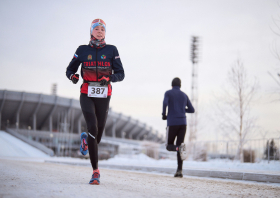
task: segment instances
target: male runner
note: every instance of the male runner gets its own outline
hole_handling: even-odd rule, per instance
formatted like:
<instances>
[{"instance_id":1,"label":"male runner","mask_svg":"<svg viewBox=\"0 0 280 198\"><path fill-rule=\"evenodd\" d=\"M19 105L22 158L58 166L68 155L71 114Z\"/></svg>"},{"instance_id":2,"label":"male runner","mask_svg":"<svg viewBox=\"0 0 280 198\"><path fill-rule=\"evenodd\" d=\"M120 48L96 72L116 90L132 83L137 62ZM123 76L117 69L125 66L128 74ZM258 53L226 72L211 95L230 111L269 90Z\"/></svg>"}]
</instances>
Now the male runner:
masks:
<instances>
[{"instance_id":1,"label":"male runner","mask_svg":"<svg viewBox=\"0 0 280 198\"><path fill-rule=\"evenodd\" d=\"M162 119L165 120L167 119L166 142L166 149L169 151L177 151L177 157L178 167L174 177L183 177L182 171L183 161L187 156L186 150L186 146L183 142L185 137L187 126L186 117L185 113L194 113L195 111L188 97L185 93L180 90L181 84L181 80L178 78L174 78L172 81L172 89L165 92L164 100L163 102L163 106ZM174 145L174 141L177 136L176 146ZM168 113L166 117L166 107L168 107Z\"/></svg>"}]
</instances>

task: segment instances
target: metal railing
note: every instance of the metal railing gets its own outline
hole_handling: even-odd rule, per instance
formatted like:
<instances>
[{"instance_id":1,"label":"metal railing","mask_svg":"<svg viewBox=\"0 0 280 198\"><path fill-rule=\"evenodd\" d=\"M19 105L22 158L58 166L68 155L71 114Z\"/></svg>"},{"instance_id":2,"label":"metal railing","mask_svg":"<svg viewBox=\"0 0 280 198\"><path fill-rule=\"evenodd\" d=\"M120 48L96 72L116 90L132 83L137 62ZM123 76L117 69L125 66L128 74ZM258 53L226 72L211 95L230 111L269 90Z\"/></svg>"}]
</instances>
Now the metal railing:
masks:
<instances>
[{"instance_id":1,"label":"metal railing","mask_svg":"<svg viewBox=\"0 0 280 198\"><path fill-rule=\"evenodd\" d=\"M262 160L268 160L268 162L272 160L279 160L280 148L280 138L272 138L268 139L250 139L246 140L242 143L243 153L243 159L245 155L249 157L249 162L254 162ZM206 152L209 158L222 158L235 159L239 159L240 141L226 141L220 140L218 141L200 141L194 142L191 146L191 155L196 155L200 152Z\"/></svg>"},{"instance_id":2,"label":"metal railing","mask_svg":"<svg viewBox=\"0 0 280 198\"><path fill-rule=\"evenodd\" d=\"M20 136L29 141L27 143L39 144L44 147L54 151L53 153L57 156L65 156L80 157L80 153L79 151L81 142L80 141L80 134L74 133L53 132L45 131L38 131L22 129L6 129L9 131L13 131L13 135ZM134 152L138 153L142 152L148 155L148 154L157 159L157 148L159 144L155 142L142 141L138 140L132 140L120 138L115 137L115 138L104 136L100 142L98 152L108 152L111 157L119 153L127 152L125 150ZM126 148L128 145L129 149Z\"/></svg>"},{"instance_id":3,"label":"metal railing","mask_svg":"<svg viewBox=\"0 0 280 198\"><path fill-rule=\"evenodd\" d=\"M80 135L72 133L65 133L42 131L24 130L15 130L18 134L23 136L30 140L34 140L35 142L39 142L45 146L53 150L56 156L70 156L74 154L73 152L78 151L80 146ZM176 159L177 155L176 152L170 152L166 150L165 145L156 143L141 141L143 142L117 138L103 137L102 146L106 150L112 150L114 145L118 147L113 153L126 154L131 153L129 154L143 153L156 159L167 158ZM219 141L197 141L191 144L186 143L189 151L189 156L198 161L199 155L200 155L209 159L221 159L240 160L239 155L240 141L229 141L221 140ZM273 160L279 160L280 156L280 138L272 138L268 139L249 139L244 141L242 146L243 150L243 158L247 157L246 162L257 162L263 160L267 160L269 162ZM129 148L125 148L127 144Z\"/></svg>"}]
</instances>

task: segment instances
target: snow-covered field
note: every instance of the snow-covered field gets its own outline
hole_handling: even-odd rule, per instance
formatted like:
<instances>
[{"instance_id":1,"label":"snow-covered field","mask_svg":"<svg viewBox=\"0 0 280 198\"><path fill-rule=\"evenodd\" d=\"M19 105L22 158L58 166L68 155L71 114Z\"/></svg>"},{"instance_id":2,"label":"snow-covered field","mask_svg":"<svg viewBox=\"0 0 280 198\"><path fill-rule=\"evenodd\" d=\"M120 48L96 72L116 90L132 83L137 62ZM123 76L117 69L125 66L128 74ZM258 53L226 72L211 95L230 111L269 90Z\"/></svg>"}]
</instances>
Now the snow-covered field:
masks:
<instances>
[{"instance_id":1,"label":"snow-covered field","mask_svg":"<svg viewBox=\"0 0 280 198\"><path fill-rule=\"evenodd\" d=\"M262 161L258 163L240 163L239 161L223 160L211 160L207 162L184 161L183 167L186 169L202 169L213 170L236 171L253 172L266 173L276 173L280 174L280 161L273 161L269 163L266 161ZM116 156L113 158L100 162L102 164L106 164L129 165L148 166L165 167L177 167L177 160L171 160L167 159L157 160L150 158L143 154L138 155L130 156Z\"/></svg>"},{"instance_id":2,"label":"snow-covered field","mask_svg":"<svg viewBox=\"0 0 280 198\"><path fill-rule=\"evenodd\" d=\"M50 161L63 162L72 162L91 165L89 159L84 159L64 157L50 157L41 151L35 148L7 133L0 130L0 158L5 159L12 159L28 161L42 161L42 162L46 160ZM233 171L252 172L263 173L280 174L280 161L271 161L269 164L267 161L263 161L256 163L241 163L237 161L225 160L211 160L207 162L184 161L183 167L186 169L199 169L216 170ZM99 162L100 165L104 164L105 165L111 164L116 165L149 166L158 167L164 167L177 168L177 161L175 160L164 159L158 160L153 159L143 154L137 155L118 155L113 158L107 160L103 160Z\"/></svg>"}]
</instances>

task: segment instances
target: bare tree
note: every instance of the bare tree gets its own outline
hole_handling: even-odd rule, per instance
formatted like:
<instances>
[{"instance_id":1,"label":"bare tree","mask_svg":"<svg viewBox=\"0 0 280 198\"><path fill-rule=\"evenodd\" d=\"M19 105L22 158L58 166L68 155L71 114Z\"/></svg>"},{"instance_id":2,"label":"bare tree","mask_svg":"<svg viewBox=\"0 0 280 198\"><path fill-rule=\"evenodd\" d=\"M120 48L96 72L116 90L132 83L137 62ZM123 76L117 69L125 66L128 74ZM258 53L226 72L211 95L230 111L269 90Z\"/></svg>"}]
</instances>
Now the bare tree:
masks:
<instances>
[{"instance_id":1,"label":"bare tree","mask_svg":"<svg viewBox=\"0 0 280 198\"><path fill-rule=\"evenodd\" d=\"M272 16L273 26L271 28L272 32L277 36L280 37L280 17L279 14L277 18L273 17ZM275 39L271 47L271 51L272 53L275 57L277 59L280 61L280 53L277 40ZM280 93L280 73L279 68L277 68L278 72L272 73L268 71L268 73L273 79L277 84L279 86L276 92ZM278 6L280 6L279 4L278 2Z\"/></svg>"},{"instance_id":2,"label":"bare tree","mask_svg":"<svg viewBox=\"0 0 280 198\"><path fill-rule=\"evenodd\" d=\"M269 133L269 131L267 130L261 130L263 129L259 130L259 134L260 134L263 140L267 138L266 137Z\"/></svg>"},{"instance_id":3,"label":"bare tree","mask_svg":"<svg viewBox=\"0 0 280 198\"><path fill-rule=\"evenodd\" d=\"M243 146L245 142L248 135L253 133L255 129L255 122L256 118L250 115L250 106L255 96L258 86L258 82L255 80L253 83L249 82L246 71L241 61L237 60L231 67L228 73L228 81L223 91L223 95L219 98L218 111L220 128L228 139L238 139L239 145L237 156L243 163Z\"/></svg>"}]
</instances>

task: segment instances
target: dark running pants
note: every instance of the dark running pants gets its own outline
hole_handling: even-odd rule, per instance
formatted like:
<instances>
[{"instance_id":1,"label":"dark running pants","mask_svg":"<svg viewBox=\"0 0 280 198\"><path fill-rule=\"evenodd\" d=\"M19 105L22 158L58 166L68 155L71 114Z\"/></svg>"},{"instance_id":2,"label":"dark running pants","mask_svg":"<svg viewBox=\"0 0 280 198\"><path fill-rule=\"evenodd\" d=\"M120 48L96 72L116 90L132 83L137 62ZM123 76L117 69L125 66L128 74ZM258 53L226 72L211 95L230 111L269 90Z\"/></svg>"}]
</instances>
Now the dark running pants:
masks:
<instances>
[{"instance_id":1,"label":"dark running pants","mask_svg":"<svg viewBox=\"0 0 280 198\"><path fill-rule=\"evenodd\" d=\"M81 93L80 98L80 103L81 107L85 120L87 124L88 134L88 138L87 138L89 154L93 170L98 169L98 146L97 146L101 140L102 134L104 130L107 118L109 108L109 104L111 96L109 96L106 98L99 98L89 97L85 94Z\"/></svg>"},{"instance_id":2,"label":"dark running pants","mask_svg":"<svg viewBox=\"0 0 280 198\"><path fill-rule=\"evenodd\" d=\"M187 127L186 125L177 125L173 126L168 126L166 132L166 149L169 151L176 151L176 147L180 146L184 141L185 136ZM177 158L178 166L178 170L182 170L183 162L183 160L181 159L179 151L177 151ZM176 145L174 145L174 141L177 136Z\"/></svg>"}]
</instances>

